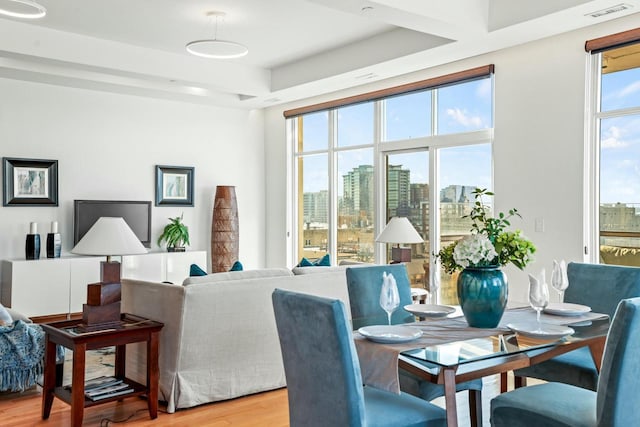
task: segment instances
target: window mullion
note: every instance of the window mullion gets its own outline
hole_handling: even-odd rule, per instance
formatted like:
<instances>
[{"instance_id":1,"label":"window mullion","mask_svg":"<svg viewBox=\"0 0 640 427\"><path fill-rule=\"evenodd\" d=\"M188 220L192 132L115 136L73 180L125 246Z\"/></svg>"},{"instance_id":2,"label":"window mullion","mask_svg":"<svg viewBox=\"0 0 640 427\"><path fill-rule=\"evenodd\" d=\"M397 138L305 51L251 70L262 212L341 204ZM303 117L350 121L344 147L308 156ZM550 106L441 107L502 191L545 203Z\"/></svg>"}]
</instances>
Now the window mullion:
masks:
<instances>
[{"instance_id":1,"label":"window mullion","mask_svg":"<svg viewBox=\"0 0 640 427\"><path fill-rule=\"evenodd\" d=\"M336 150L337 144L337 111L332 109L329 113L329 152L327 157L328 163L329 181L328 185L329 189L328 200L329 208L328 223L328 238L327 251L333 255L333 260L337 265L337 230L338 218L337 169L337 154Z\"/></svg>"},{"instance_id":2,"label":"window mullion","mask_svg":"<svg viewBox=\"0 0 640 427\"><path fill-rule=\"evenodd\" d=\"M440 283L440 270L438 261L436 257L432 255L438 253L440 249L440 217L439 178L439 148L430 148L429 151L429 216L429 277L429 289L431 292L431 285L435 283ZM438 294L431 295L431 303L438 304Z\"/></svg>"}]
</instances>

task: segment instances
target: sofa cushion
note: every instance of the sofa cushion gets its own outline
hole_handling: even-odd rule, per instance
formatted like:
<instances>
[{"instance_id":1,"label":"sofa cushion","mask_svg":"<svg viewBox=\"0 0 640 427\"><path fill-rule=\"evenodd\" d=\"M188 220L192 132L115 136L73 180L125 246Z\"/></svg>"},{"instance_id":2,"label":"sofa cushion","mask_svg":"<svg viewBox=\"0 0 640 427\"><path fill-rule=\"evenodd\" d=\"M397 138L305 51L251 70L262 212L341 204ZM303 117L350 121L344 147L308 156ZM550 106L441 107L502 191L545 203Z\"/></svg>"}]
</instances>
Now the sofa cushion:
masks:
<instances>
[{"instance_id":1,"label":"sofa cushion","mask_svg":"<svg viewBox=\"0 0 640 427\"><path fill-rule=\"evenodd\" d=\"M236 260L229 271L243 271L243 266L241 262Z\"/></svg>"},{"instance_id":2,"label":"sofa cushion","mask_svg":"<svg viewBox=\"0 0 640 427\"><path fill-rule=\"evenodd\" d=\"M263 269L240 271L235 271L215 273L204 276L186 278L183 283L184 286L203 283L212 283L224 281L237 280L256 278L280 276L293 276L293 273L288 268L266 268L268 269Z\"/></svg>"}]
</instances>

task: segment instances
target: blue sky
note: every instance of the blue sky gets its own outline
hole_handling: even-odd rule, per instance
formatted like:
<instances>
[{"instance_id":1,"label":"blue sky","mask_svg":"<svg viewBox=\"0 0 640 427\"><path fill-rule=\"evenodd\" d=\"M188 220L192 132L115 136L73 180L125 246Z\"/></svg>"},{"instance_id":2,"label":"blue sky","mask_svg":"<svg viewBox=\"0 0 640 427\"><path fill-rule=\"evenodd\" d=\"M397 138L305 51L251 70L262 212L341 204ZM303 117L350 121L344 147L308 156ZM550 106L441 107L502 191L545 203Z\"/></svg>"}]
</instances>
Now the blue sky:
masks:
<instances>
[{"instance_id":1,"label":"blue sky","mask_svg":"<svg viewBox=\"0 0 640 427\"><path fill-rule=\"evenodd\" d=\"M640 204L640 114L635 114L601 120L601 168L600 195L601 203L613 203ZM640 68L602 75L602 85L601 110L607 112L620 109L640 106Z\"/></svg>"},{"instance_id":2,"label":"blue sky","mask_svg":"<svg viewBox=\"0 0 640 427\"><path fill-rule=\"evenodd\" d=\"M437 125L439 134L447 134L488 128L492 127L491 106L491 80L489 78L441 88L438 95L438 116ZM386 103L386 141L422 137L432 134L431 118L432 92L426 91L390 98ZM443 187L456 184L489 187L491 183L491 150L488 144L473 146L449 148L441 150L441 183ZM346 147L372 143L374 137L373 102L338 109L337 147ZM329 136L327 111L304 116L304 151L327 149ZM328 160L326 156L306 157L304 176L304 192L313 192L327 188L327 167L322 165ZM412 171L411 183L428 183L428 153L395 154L391 160L393 164L401 164ZM338 169L339 177L361 164L373 164L373 149L363 149L350 152L339 152L338 157ZM339 190L341 195L342 183L339 178Z\"/></svg>"}]
</instances>

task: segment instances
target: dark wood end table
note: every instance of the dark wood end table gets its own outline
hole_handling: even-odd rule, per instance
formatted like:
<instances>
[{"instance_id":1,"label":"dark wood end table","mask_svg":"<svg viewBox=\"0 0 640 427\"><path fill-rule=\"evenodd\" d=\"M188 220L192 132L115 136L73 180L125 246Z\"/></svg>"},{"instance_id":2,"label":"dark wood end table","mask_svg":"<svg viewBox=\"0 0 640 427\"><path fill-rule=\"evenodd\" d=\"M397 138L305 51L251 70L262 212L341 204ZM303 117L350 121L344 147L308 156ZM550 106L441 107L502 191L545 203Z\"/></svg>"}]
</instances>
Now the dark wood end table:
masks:
<instances>
[{"instance_id":1,"label":"dark wood end table","mask_svg":"<svg viewBox=\"0 0 640 427\"><path fill-rule=\"evenodd\" d=\"M149 413L152 419L157 418L159 368L158 364L159 334L164 324L152 320L129 314L122 314L120 321L97 327L83 328L82 320L72 320L41 324L46 334L46 345L42 403L42 419L48 419L52 406L54 396L71 405L71 426L78 427L82 425L84 408L135 396L147 395ZM116 346L115 363L115 376L131 386L132 392L94 401L85 397L85 351L111 346ZM145 386L126 377L125 370L126 343L147 342L147 378ZM72 389L56 385L56 379L61 373L56 371L56 344L73 350ZM57 383L61 384L61 377Z\"/></svg>"}]
</instances>

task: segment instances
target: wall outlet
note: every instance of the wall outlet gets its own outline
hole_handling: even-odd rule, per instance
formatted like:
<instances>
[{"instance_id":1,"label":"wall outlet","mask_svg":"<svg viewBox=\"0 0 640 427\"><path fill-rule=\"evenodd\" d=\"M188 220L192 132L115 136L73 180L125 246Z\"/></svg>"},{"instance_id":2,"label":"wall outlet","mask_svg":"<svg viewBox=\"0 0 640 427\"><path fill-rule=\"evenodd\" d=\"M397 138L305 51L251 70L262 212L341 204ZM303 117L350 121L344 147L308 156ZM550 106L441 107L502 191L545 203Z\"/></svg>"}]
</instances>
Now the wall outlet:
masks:
<instances>
[{"instance_id":1,"label":"wall outlet","mask_svg":"<svg viewBox=\"0 0 640 427\"><path fill-rule=\"evenodd\" d=\"M540 217L539 217L535 219L535 232L544 232L544 218Z\"/></svg>"}]
</instances>

